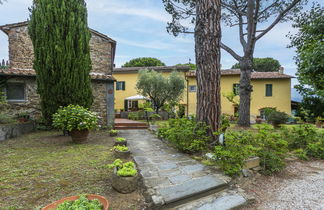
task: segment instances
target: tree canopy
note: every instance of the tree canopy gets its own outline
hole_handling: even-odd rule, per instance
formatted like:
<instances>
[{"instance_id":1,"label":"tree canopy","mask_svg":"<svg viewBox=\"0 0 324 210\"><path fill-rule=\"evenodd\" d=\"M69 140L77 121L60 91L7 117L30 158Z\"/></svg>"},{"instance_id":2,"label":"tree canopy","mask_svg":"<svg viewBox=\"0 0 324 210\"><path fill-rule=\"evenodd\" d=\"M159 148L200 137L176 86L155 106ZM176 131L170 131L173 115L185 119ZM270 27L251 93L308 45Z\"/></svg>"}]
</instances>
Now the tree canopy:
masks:
<instances>
[{"instance_id":1,"label":"tree canopy","mask_svg":"<svg viewBox=\"0 0 324 210\"><path fill-rule=\"evenodd\" d=\"M196 64L193 64L190 63L186 64L176 64L176 66L186 66L190 67L190 70L196 70L197 68Z\"/></svg>"},{"instance_id":2,"label":"tree canopy","mask_svg":"<svg viewBox=\"0 0 324 210\"><path fill-rule=\"evenodd\" d=\"M284 0L280 1L276 0L245 0L225 0L221 1L222 11L221 17L226 26L233 27L238 27L238 39L242 47L241 55L223 42L220 43L220 47L235 58L240 64L241 75L240 82L240 95L239 118L238 125L247 127L250 126L250 112L252 87L251 82L251 72L253 69L253 55L255 50L256 42L259 40L276 26L280 22L289 20L292 16L300 11L307 0ZM167 28L168 32L176 36L180 33L195 33L192 27L188 27L188 22L193 24L197 21L196 6L197 0L161 0L164 4L166 11L172 15L172 21L168 23Z\"/></svg>"},{"instance_id":3,"label":"tree canopy","mask_svg":"<svg viewBox=\"0 0 324 210\"><path fill-rule=\"evenodd\" d=\"M293 27L299 30L296 35L287 35L291 38L291 43L290 47L295 47L297 55L295 56L295 60L298 67L297 73L297 77L300 84L296 86L298 90L302 95L307 96L316 95L324 98L324 8L319 5L314 5L310 11L306 12L296 15Z\"/></svg>"},{"instance_id":4,"label":"tree canopy","mask_svg":"<svg viewBox=\"0 0 324 210\"><path fill-rule=\"evenodd\" d=\"M136 86L138 93L151 99L152 103L155 107L155 111L158 113L160 109L164 104L174 102L179 102L183 94L185 87L185 81L179 72L173 71L167 78L160 73L155 71L145 70L140 70L139 73L138 80Z\"/></svg>"},{"instance_id":5,"label":"tree canopy","mask_svg":"<svg viewBox=\"0 0 324 210\"><path fill-rule=\"evenodd\" d=\"M37 92L40 94L42 113L47 123L51 123L52 115L57 111L60 106L66 106L70 104L79 105L89 109L93 101L90 76L91 65L90 50L89 42L91 37L87 22L87 14L86 3L82 0L70 0L66 1L58 0L44 0L40 1L34 0L31 12L29 26L29 34L33 43L34 53L34 61L33 66L37 74Z\"/></svg>"},{"instance_id":6,"label":"tree canopy","mask_svg":"<svg viewBox=\"0 0 324 210\"><path fill-rule=\"evenodd\" d=\"M122 67L143 67L160 66L165 66L165 64L163 62L156 58L146 57L142 57L140 58L136 58L129 61L125 63Z\"/></svg>"},{"instance_id":7,"label":"tree canopy","mask_svg":"<svg viewBox=\"0 0 324 210\"><path fill-rule=\"evenodd\" d=\"M259 72L275 72L279 71L279 69L281 65L278 60L268 57L266 58L253 58L253 70ZM233 69L239 69L240 67L240 63L237 63L232 66Z\"/></svg>"}]
</instances>

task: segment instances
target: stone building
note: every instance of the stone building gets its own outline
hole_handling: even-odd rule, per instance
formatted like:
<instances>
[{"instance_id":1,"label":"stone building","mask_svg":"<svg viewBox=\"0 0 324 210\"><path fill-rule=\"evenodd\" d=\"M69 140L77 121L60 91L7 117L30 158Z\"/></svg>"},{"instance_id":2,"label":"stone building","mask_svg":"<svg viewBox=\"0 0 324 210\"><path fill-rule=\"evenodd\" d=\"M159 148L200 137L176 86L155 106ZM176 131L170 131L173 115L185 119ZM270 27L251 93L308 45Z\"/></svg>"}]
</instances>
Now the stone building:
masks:
<instances>
[{"instance_id":1,"label":"stone building","mask_svg":"<svg viewBox=\"0 0 324 210\"><path fill-rule=\"evenodd\" d=\"M4 69L0 69L0 79L6 80L5 91L9 105L8 112L13 115L24 112L29 113L32 117L36 118L40 117L41 112L40 107L40 98L36 91L36 74L33 68L33 47L32 42L28 34L28 21L0 26L1 31L8 35L9 47L9 67ZM116 46L116 42L107 36L92 29L90 29L91 35L90 45L91 53L92 67L91 74L94 99L92 110L98 113L102 120L102 124L111 125L114 121L114 83L115 79L112 77L112 73L114 62Z\"/></svg>"}]
</instances>

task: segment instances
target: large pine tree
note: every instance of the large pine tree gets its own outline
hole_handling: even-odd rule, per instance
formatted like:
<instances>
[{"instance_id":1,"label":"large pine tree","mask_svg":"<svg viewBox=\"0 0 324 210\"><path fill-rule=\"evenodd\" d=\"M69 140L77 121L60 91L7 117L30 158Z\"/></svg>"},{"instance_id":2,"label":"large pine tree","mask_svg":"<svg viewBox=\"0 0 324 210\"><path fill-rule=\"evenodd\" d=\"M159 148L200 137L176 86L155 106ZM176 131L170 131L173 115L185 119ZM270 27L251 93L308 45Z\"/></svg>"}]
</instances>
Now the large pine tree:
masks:
<instances>
[{"instance_id":1,"label":"large pine tree","mask_svg":"<svg viewBox=\"0 0 324 210\"><path fill-rule=\"evenodd\" d=\"M89 74L91 69L90 47L89 43L91 36L87 23L87 14L86 3L82 0L34 0L33 5L30 10L31 12L29 26L29 34L32 40L34 49L34 68L37 74L37 90L40 96L42 112L43 116L48 123L51 123L52 114L55 113L60 106L66 106L70 104L75 104L90 108L93 101L91 86L91 79Z\"/></svg>"}]
</instances>

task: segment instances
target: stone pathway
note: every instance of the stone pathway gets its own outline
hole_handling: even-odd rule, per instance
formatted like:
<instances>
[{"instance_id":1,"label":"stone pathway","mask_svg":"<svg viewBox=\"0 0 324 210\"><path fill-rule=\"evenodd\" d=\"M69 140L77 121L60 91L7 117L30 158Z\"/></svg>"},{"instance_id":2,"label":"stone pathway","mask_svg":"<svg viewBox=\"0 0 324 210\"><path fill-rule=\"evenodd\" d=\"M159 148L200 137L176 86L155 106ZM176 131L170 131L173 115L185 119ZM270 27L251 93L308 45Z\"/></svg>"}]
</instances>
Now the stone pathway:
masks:
<instances>
[{"instance_id":1,"label":"stone pathway","mask_svg":"<svg viewBox=\"0 0 324 210\"><path fill-rule=\"evenodd\" d=\"M242 205L247 201L241 194L228 192L224 193L224 190L228 187L229 177L222 175L222 173L198 162L168 146L147 130L124 130L120 132L120 136L127 138L129 146L143 178L144 184L147 190L147 195L152 201L154 205L154 209L160 208L185 209L198 209L202 210L229 209ZM219 193L221 190L223 193Z\"/></svg>"}]
</instances>

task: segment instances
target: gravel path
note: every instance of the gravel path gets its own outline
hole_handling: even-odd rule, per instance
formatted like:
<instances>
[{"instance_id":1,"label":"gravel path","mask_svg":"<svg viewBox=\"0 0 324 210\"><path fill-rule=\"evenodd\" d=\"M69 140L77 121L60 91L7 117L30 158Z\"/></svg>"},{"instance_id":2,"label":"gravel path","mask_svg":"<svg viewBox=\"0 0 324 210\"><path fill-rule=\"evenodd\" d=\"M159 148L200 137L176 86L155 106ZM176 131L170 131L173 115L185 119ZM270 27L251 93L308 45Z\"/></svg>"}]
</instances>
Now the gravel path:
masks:
<instances>
[{"instance_id":1,"label":"gravel path","mask_svg":"<svg viewBox=\"0 0 324 210\"><path fill-rule=\"evenodd\" d=\"M324 160L319 161L295 161L289 162L285 170L279 174L271 177L266 176L262 176L244 190L248 193L252 195L257 199L255 203L243 209L268 209L266 210L275 209L277 210L282 209L292 209L297 210L301 209L324 210Z\"/></svg>"}]
</instances>

